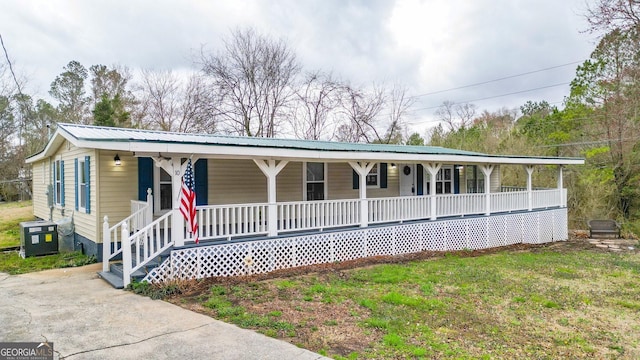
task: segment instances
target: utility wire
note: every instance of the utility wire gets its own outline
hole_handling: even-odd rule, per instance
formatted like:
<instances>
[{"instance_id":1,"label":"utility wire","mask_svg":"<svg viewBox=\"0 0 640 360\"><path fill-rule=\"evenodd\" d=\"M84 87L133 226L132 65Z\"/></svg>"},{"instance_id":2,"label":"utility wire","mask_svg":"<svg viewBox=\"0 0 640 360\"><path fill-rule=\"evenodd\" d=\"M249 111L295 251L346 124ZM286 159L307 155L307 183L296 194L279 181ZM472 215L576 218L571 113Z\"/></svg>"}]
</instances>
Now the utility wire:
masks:
<instances>
[{"instance_id":1,"label":"utility wire","mask_svg":"<svg viewBox=\"0 0 640 360\"><path fill-rule=\"evenodd\" d=\"M441 90L420 94L412 96L414 98L432 95L447 92L476 86L483 85L504 80L523 76L546 71L567 66L583 62L585 60L579 60L581 61L576 61L546 68L522 73L503 77L495 79L485 81L457 87Z\"/></svg>"},{"instance_id":2,"label":"utility wire","mask_svg":"<svg viewBox=\"0 0 640 360\"><path fill-rule=\"evenodd\" d=\"M0 35L0 43L2 47L11 73L15 83L16 83L17 88L18 92L22 97L23 95L20 85L14 72L12 64L10 60L1 34Z\"/></svg>"}]
</instances>

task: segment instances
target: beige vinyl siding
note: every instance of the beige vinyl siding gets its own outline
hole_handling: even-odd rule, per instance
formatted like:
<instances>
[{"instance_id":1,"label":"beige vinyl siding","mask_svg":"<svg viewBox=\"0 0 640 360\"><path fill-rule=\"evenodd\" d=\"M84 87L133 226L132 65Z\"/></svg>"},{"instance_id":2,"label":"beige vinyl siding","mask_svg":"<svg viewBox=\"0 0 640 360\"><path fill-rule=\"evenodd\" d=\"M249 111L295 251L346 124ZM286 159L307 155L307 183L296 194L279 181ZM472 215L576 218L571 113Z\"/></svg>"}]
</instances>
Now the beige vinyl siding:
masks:
<instances>
[{"instance_id":1,"label":"beige vinyl siding","mask_svg":"<svg viewBox=\"0 0 640 360\"><path fill-rule=\"evenodd\" d=\"M348 199L359 198L359 189L353 189L353 171L351 167L348 163L328 163L328 191L327 200ZM399 196L399 188L398 167L392 168L388 163L387 174L387 189L367 187L367 198L386 197L390 197Z\"/></svg>"},{"instance_id":2,"label":"beige vinyl siding","mask_svg":"<svg viewBox=\"0 0 640 360\"><path fill-rule=\"evenodd\" d=\"M127 217L131 214L131 200L137 200L138 194L138 159L133 157L131 153L127 153L117 152L117 153L121 160L121 166L115 166L114 159L116 153L113 151L97 150L99 159L99 183L98 181L99 195L98 202L95 207L97 210L97 221L96 225L99 236L97 236L97 242L102 242L102 226L104 215L108 216L110 226L112 226Z\"/></svg>"},{"instance_id":3,"label":"beige vinyl siding","mask_svg":"<svg viewBox=\"0 0 640 360\"><path fill-rule=\"evenodd\" d=\"M267 184L266 177L252 160L229 160L215 159L209 161L208 165L209 181L209 186L208 190L209 198L209 204L213 205L226 204L249 203L260 203L267 202Z\"/></svg>"},{"instance_id":4,"label":"beige vinyl siding","mask_svg":"<svg viewBox=\"0 0 640 360\"><path fill-rule=\"evenodd\" d=\"M47 196L47 188L50 181L50 168L48 158L32 164L32 178L33 176L32 186L33 212L36 217L47 220L49 219L49 210Z\"/></svg>"},{"instance_id":5,"label":"beige vinyl siding","mask_svg":"<svg viewBox=\"0 0 640 360\"><path fill-rule=\"evenodd\" d=\"M277 202L303 201L303 163L299 162L289 162L277 176ZM265 181L266 183L266 176Z\"/></svg>"},{"instance_id":6,"label":"beige vinyl siding","mask_svg":"<svg viewBox=\"0 0 640 360\"><path fill-rule=\"evenodd\" d=\"M51 167L53 166L53 161L58 160L64 161L64 182L65 204L64 208L56 204L53 211L53 221L59 220L64 217L70 217L73 213L73 217L75 228L75 232L82 236L92 240L96 240L96 178L96 166L95 149L90 149L78 148L72 145L68 141L64 141L57 151L52 157L34 164L39 179L33 182L33 187L34 215L43 219L49 219L49 211L46 192L48 184L52 181ZM75 211L75 189L76 185L75 172L75 158L83 158L90 155L90 207L91 213L87 214L83 211ZM44 162L47 174L43 185L41 176L43 162Z\"/></svg>"}]
</instances>

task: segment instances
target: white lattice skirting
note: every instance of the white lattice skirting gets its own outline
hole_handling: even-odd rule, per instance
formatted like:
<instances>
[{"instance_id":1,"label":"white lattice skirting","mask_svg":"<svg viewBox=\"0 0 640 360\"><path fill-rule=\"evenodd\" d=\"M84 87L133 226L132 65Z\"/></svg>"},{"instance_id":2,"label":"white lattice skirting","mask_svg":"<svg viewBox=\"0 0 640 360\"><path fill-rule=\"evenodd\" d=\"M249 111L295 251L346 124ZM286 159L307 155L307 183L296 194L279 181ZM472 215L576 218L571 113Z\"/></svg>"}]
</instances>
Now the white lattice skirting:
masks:
<instances>
[{"instance_id":1,"label":"white lattice skirting","mask_svg":"<svg viewBox=\"0 0 640 360\"><path fill-rule=\"evenodd\" d=\"M169 258L158 267L149 272L143 280L151 282L161 282L173 279L197 279L209 277L234 276L265 273L280 269L350 260L374 256L406 254L427 251L475 250L522 243L538 244L568 239L567 208L468 218L447 219L346 230L241 242L224 242L219 244L173 250Z\"/></svg>"}]
</instances>

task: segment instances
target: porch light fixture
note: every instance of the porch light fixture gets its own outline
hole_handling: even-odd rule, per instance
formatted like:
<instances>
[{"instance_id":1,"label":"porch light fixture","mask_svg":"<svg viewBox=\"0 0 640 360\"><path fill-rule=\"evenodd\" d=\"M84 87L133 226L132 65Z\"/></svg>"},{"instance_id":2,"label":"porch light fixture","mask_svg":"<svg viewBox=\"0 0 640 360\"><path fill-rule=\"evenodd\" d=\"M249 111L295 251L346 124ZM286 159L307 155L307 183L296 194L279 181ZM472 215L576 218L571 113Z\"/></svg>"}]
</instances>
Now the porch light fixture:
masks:
<instances>
[{"instance_id":1,"label":"porch light fixture","mask_svg":"<svg viewBox=\"0 0 640 360\"><path fill-rule=\"evenodd\" d=\"M118 154L116 154L114 158L115 167L116 166L120 166L121 164L121 160Z\"/></svg>"},{"instance_id":2,"label":"porch light fixture","mask_svg":"<svg viewBox=\"0 0 640 360\"><path fill-rule=\"evenodd\" d=\"M395 163L391 163L391 168L394 169L396 168L396 164Z\"/></svg>"}]
</instances>

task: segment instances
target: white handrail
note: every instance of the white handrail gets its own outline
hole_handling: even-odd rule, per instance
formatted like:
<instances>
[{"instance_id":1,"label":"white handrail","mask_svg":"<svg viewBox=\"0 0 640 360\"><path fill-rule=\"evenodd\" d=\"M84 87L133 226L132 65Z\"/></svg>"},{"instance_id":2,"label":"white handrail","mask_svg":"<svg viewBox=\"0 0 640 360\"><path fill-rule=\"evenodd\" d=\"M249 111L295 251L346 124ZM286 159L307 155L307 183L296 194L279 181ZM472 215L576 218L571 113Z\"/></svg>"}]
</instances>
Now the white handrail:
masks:
<instances>
[{"instance_id":1,"label":"white handrail","mask_svg":"<svg viewBox=\"0 0 640 360\"><path fill-rule=\"evenodd\" d=\"M412 220L431 217L429 196L405 196L403 197L395 197L375 198L367 199L369 203L368 208L369 212L368 217L368 223L378 223L396 221Z\"/></svg>"},{"instance_id":2,"label":"white handrail","mask_svg":"<svg viewBox=\"0 0 640 360\"><path fill-rule=\"evenodd\" d=\"M138 270L160 255L174 244L174 240L171 239L171 232L170 227L171 223L171 219L176 209L165 214L129 237L125 232L127 225L123 226L122 235L124 239L122 248L123 250L123 280L125 288L130 282L131 274Z\"/></svg>"},{"instance_id":3,"label":"white handrail","mask_svg":"<svg viewBox=\"0 0 640 360\"><path fill-rule=\"evenodd\" d=\"M153 221L153 202L152 191L149 187L147 190L147 201L145 202L135 200L131 200L131 215L110 227L107 216L104 217L103 228L103 271L108 271L109 267L109 263L113 258L122 253L122 242L124 238L122 235L125 225L127 230L127 238L133 232L137 231Z\"/></svg>"}]
</instances>

